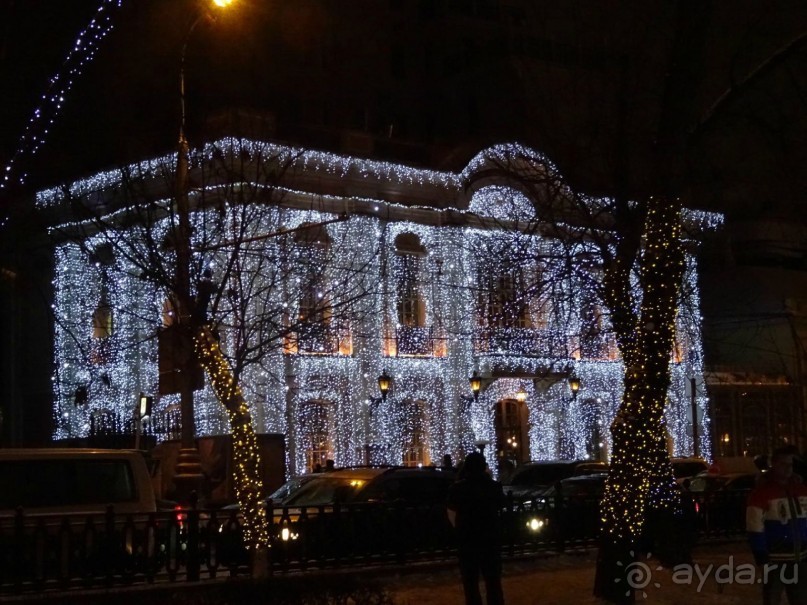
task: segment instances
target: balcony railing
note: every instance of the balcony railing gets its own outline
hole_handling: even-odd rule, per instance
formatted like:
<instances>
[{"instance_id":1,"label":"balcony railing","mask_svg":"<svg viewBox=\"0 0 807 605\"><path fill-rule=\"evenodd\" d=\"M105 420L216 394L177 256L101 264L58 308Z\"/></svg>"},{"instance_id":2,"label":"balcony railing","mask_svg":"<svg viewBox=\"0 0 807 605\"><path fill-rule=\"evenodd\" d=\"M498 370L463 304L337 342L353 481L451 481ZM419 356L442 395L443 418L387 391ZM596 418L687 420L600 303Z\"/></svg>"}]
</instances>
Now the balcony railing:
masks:
<instances>
[{"instance_id":1,"label":"balcony railing","mask_svg":"<svg viewBox=\"0 0 807 605\"><path fill-rule=\"evenodd\" d=\"M434 344L433 329L430 327L408 326L398 326L395 333L396 339L396 352L397 356L430 356L434 355Z\"/></svg>"},{"instance_id":2,"label":"balcony railing","mask_svg":"<svg viewBox=\"0 0 807 605\"><path fill-rule=\"evenodd\" d=\"M303 324L297 331L288 338L285 349L286 353L296 353L314 355L352 355L352 339L349 327L329 325L322 323Z\"/></svg>"},{"instance_id":3,"label":"balcony railing","mask_svg":"<svg viewBox=\"0 0 807 605\"><path fill-rule=\"evenodd\" d=\"M548 330L527 328L486 328L478 331L474 338L474 353L485 355L525 355L545 357L557 356L562 354L559 343L554 342Z\"/></svg>"}]
</instances>

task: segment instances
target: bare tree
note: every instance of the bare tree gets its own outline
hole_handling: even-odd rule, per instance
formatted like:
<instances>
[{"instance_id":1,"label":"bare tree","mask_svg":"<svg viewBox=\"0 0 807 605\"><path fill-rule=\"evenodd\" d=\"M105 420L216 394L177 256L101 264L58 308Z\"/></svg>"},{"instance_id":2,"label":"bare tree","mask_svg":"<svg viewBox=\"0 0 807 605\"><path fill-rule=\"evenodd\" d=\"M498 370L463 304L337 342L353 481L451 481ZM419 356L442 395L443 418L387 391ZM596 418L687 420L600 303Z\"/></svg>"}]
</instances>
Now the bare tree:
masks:
<instances>
[{"instance_id":1,"label":"bare tree","mask_svg":"<svg viewBox=\"0 0 807 605\"><path fill-rule=\"evenodd\" d=\"M142 346L143 341L159 337L179 344L168 350L180 376L202 366L216 397L226 411L234 445L236 494L245 514L247 546L258 550L269 544L268 526L260 504L262 491L253 414L248 395L257 396L255 375L261 374L264 387L267 381L285 382L285 376L273 376L270 359L286 352L336 353L363 310L361 301L374 287L364 272L376 252L345 254L349 240L362 225L347 221L346 209L329 200L293 188L300 167L301 153L281 147L228 140L197 151L191 156L188 191L175 194L176 172L170 157L110 172L92 182L83 182L48 193L69 210L53 233L64 262L70 256L78 267L94 264L97 274L94 337L83 353L96 369L104 367L105 355ZM188 221L190 291L178 286L177 272L182 270L183 223ZM185 193L188 199L187 216L176 199ZM127 325L132 329L118 330L115 324Z\"/></svg>"},{"instance_id":2,"label":"bare tree","mask_svg":"<svg viewBox=\"0 0 807 605\"><path fill-rule=\"evenodd\" d=\"M591 261L569 257L570 270L593 271L600 276L591 284L607 310L625 368L623 399L612 429L612 463L603 504L603 530L595 593L616 602L634 599L625 575L650 509L675 505L664 431L664 409L670 381L670 362L675 342L675 328L686 264L687 223L681 199L692 185L690 161L708 149L703 143L764 77L785 64L805 43L801 32L732 80L729 88L710 99L702 94L708 71L704 57L714 5L682 1L658 11L642 11L641 18L628 9L630 27L636 31L636 18L647 26L643 33L627 36L616 25L599 57L592 54L596 42L576 50L578 72L558 67L544 71L545 79L524 77L525 84L542 102L536 103L535 119L546 126L547 136L568 137L554 148L564 150L564 160L588 167L576 171L580 185L596 183L611 196L590 198L559 190L560 180L551 164L527 151L518 163L498 161L497 169L517 183L536 203L536 217L556 225L571 241L588 243ZM585 121L589 130L569 126L571 120ZM597 10L574 16L596 19ZM563 12L542 2L540 10ZM591 24L579 24L581 33L591 31ZM567 109L574 102L582 104L575 112Z\"/></svg>"}]
</instances>

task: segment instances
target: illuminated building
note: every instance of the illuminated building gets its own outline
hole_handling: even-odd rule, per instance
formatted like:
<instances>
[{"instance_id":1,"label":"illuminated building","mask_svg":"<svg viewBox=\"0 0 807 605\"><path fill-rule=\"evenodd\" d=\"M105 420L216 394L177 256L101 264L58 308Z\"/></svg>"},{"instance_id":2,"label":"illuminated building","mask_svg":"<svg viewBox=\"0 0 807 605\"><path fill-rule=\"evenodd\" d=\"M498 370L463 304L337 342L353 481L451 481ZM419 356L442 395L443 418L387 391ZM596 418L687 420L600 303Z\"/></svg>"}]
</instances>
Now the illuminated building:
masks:
<instances>
[{"instance_id":1,"label":"illuminated building","mask_svg":"<svg viewBox=\"0 0 807 605\"><path fill-rule=\"evenodd\" d=\"M527 151L516 145L500 145L478 153L461 172L443 172L246 140L222 139L193 152L191 166L195 261L218 278L233 246L231 210L239 207L233 196L250 190L254 210L242 235L242 275L252 275L262 294L248 303L248 310L275 304L289 322L325 324L323 329L266 340L259 361L245 365L239 380L257 431L286 434L289 473L299 473L331 458L340 466L373 463L438 464L445 452L457 457L485 441L492 468L528 460L562 458L608 458L611 423L621 399L623 367L603 309L596 297L597 269L574 265L594 254L578 225L547 222L512 178L487 175L491 165ZM53 230L63 237L55 252L56 371L54 377L55 438L85 436L99 417L129 418L136 394L159 392L157 332L172 322L172 306L141 265L110 245L110 235L82 219L66 220ZM684 297L679 311L666 422L674 455L692 453L691 402L685 386L703 373L695 239L689 239ZM173 170L173 154L73 183L68 190L73 202L105 211L108 224L127 224L125 218L142 206L170 207L171 192L158 187ZM196 394L196 427L200 434L221 434L229 430L225 412L208 384ZM249 165L252 174L283 164L282 177L271 186L210 167L217 163ZM254 321L250 311L243 317L216 317L223 351L229 354L238 341L237 326ZM706 396L697 394L700 452L708 458L710 438ZM721 216L688 210L684 219L690 235L717 225ZM324 291L335 300L349 292L355 298L340 315L316 309ZM40 191L38 205L63 207L66 189ZM177 396L155 397L153 417L172 412ZM277 259L271 279L255 269L258 259ZM217 236L201 239L218 212L223 226ZM475 371L482 379L479 397L473 398L468 380ZM392 378L388 396L379 398L379 374ZM162 238L168 231L163 217L148 226ZM590 198L592 207L604 201Z\"/></svg>"}]
</instances>

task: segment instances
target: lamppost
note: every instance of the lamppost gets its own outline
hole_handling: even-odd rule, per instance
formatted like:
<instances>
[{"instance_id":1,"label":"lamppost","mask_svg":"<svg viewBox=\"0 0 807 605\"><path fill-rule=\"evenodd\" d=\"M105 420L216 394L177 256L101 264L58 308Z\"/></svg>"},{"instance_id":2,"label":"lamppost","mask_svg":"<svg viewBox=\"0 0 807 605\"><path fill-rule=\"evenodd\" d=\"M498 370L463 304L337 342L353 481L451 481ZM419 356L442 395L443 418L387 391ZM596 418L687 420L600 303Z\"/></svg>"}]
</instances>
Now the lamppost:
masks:
<instances>
[{"instance_id":1,"label":"lamppost","mask_svg":"<svg viewBox=\"0 0 807 605\"><path fill-rule=\"evenodd\" d=\"M143 424L151 415L153 404L153 398L141 392L138 398L138 402L135 411L135 427L136 431L135 438L135 450L139 450L140 448L141 437L143 432Z\"/></svg>"},{"instance_id":2,"label":"lamppost","mask_svg":"<svg viewBox=\"0 0 807 605\"><path fill-rule=\"evenodd\" d=\"M173 479L180 499L187 500L193 490L198 492L203 478L198 450L195 441L196 436L194 414L194 376L198 364L194 353L193 338L197 320L191 297L190 278L191 250L190 242L191 232L188 193L189 147L186 135L185 71L187 47L192 34L202 19L211 17L211 13L203 8L190 24L184 38L180 56L179 84L180 100L180 121L177 156L176 181L177 218L178 222L176 236L176 259L174 293L178 302L179 346L179 377L181 428L181 443ZM230 5L234 0L212 0L212 6L221 9Z\"/></svg>"},{"instance_id":3,"label":"lamppost","mask_svg":"<svg viewBox=\"0 0 807 605\"><path fill-rule=\"evenodd\" d=\"M478 401L479 395L481 391L482 385L482 378L478 374L478 373L475 369L473 373L469 379L469 383L473 396L474 402Z\"/></svg>"},{"instance_id":4,"label":"lamppost","mask_svg":"<svg viewBox=\"0 0 807 605\"><path fill-rule=\"evenodd\" d=\"M564 457L567 443L564 437L564 429L567 423L566 421L567 411L566 407L567 401L562 401L560 410L558 426L558 451L559 457ZM573 402L576 400L581 387L581 380L576 375L572 373L567 380L571 393L571 400L568 402Z\"/></svg>"},{"instance_id":5,"label":"lamppost","mask_svg":"<svg viewBox=\"0 0 807 605\"><path fill-rule=\"evenodd\" d=\"M388 395L392 384L392 377L388 375L385 368L377 379L378 388L381 395L380 397L371 397L368 399L369 407L368 421L372 416L375 411L381 403L386 401ZM367 434L368 442L365 446L365 462L367 465L371 464L371 455L374 445L369 443L370 433L368 424Z\"/></svg>"}]
</instances>

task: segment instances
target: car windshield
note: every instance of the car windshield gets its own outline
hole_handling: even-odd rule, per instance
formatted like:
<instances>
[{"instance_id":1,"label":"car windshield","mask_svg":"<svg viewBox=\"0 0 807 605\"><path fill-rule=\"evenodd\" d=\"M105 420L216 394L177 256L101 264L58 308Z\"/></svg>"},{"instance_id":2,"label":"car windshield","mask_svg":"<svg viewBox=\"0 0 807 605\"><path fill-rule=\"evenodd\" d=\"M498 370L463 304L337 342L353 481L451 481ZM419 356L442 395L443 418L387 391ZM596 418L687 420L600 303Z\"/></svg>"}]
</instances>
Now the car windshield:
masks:
<instances>
[{"instance_id":1,"label":"car windshield","mask_svg":"<svg viewBox=\"0 0 807 605\"><path fill-rule=\"evenodd\" d=\"M601 497L604 491L604 481L589 480L583 481L565 481L561 483L562 495L566 497ZM556 494L556 490L554 486L545 491L544 497L549 498Z\"/></svg>"},{"instance_id":2,"label":"car windshield","mask_svg":"<svg viewBox=\"0 0 807 605\"><path fill-rule=\"evenodd\" d=\"M98 503L109 504L136 501L137 495L130 465L126 460L106 459L58 459L10 460L0 462L0 485L8 487L0 490L0 508L7 509L18 507L29 508L84 505Z\"/></svg>"},{"instance_id":3,"label":"car windshield","mask_svg":"<svg viewBox=\"0 0 807 605\"><path fill-rule=\"evenodd\" d=\"M691 477L707 469L706 468L704 463L696 461L692 461L690 462L673 462L672 464L673 474L676 479L680 478Z\"/></svg>"},{"instance_id":4,"label":"car windshield","mask_svg":"<svg viewBox=\"0 0 807 605\"><path fill-rule=\"evenodd\" d=\"M303 476L295 477L286 482L268 497L270 499L274 502L281 503L295 493L304 485L316 477L309 475L305 475Z\"/></svg>"},{"instance_id":5,"label":"car windshield","mask_svg":"<svg viewBox=\"0 0 807 605\"><path fill-rule=\"evenodd\" d=\"M293 506L316 506L324 504L331 504L337 501L343 502L351 500L365 484L366 480L348 477L336 477L324 475L315 478L304 484L299 490L284 501L284 505Z\"/></svg>"},{"instance_id":6,"label":"car windshield","mask_svg":"<svg viewBox=\"0 0 807 605\"><path fill-rule=\"evenodd\" d=\"M569 476L572 467L568 464L526 465L517 469L510 480L509 485L518 486L535 486L550 485Z\"/></svg>"},{"instance_id":7,"label":"car windshield","mask_svg":"<svg viewBox=\"0 0 807 605\"><path fill-rule=\"evenodd\" d=\"M726 484L727 478L719 476L695 476L690 483L689 490L695 492L700 492L713 491L719 489Z\"/></svg>"}]
</instances>

